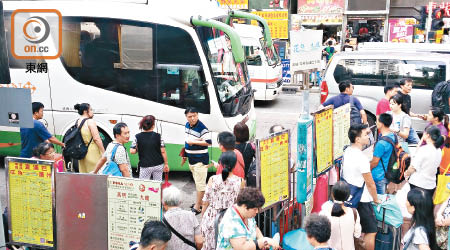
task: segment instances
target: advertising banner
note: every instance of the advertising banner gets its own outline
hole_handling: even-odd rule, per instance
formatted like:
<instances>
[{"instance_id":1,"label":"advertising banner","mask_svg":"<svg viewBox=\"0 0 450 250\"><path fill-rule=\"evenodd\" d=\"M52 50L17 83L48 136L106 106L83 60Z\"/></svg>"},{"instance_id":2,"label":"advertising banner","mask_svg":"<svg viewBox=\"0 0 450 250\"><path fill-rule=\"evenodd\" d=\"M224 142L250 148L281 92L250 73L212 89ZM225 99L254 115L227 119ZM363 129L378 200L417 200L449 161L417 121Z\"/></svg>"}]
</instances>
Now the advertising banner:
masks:
<instances>
[{"instance_id":1,"label":"advertising banner","mask_svg":"<svg viewBox=\"0 0 450 250\"><path fill-rule=\"evenodd\" d=\"M344 0L325 0L327 1L321 0L298 0L298 14L306 14L304 13L313 14L321 14L325 13L330 14L343 14L344 10Z\"/></svg>"},{"instance_id":2,"label":"advertising banner","mask_svg":"<svg viewBox=\"0 0 450 250\"><path fill-rule=\"evenodd\" d=\"M325 172L333 166L333 136L329 136L333 134L333 108L329 107L314 113L315 127L315 133L316 153L317 169L316 174L319 175Z\"/></svg>"},{"instance_id":3,"label":"advertising banner","mask_svg":"<svg viewBox=\"0 0 450 250\"><path fill-rule=\"evenodd\" d=\"M286 200L290 198L289 176L289 168L290 164L289 160L290 138L290 134L289 130L286 130L257 141L258 146L257 153L257 159L259 159L259 168L257 168L258 184L264 196L266 201L262 209L267 209L278 203Z\"/></svg>"},{"instance_id":4,"label":"advertising banner","mask_svg":"<svg viewBox=\"0 0 450 250\"><path fill-rule=\"evenodd\" d=\"M222 8L228 9L230 8L234 10L244 9L248 9L248 0L217 0L219 4Z\"/></svg>"},{"instance_id":5,"label":"advertising banner","mask_svg":"<svg viewBox=\"0 0 450 250\"><path fill-rule=\"evenodd\" d=\"M416 20L413 18L391 18L393 19L389 19L389 42L410 43L412 43L413 39L414 31L414 26L412 25L416 24Z\"/></svg>"},{"instance_id":6,"label":"advertising banner","mask_svg":"<svg viewBox=\"0 0 450 250\"><path fill-rule=\"evenodd\" d=\"M317 69L321 67L322 50L321 48L323 32L322 30L304 30L300 31L291 31L290 35L291 55L291 72L303 70Z\"/></svg>"},{"instance_id":7,"label":"advertising banner","mask_svg":"<svg viewBox=\"0 0 450 250\"><path fill-rule=\"evenodd\" d=\"M308 119L300 119L297 124L297 164L298 168L297 173L297 203L304 203L312 196L313 174L314 159L313 156L314 152L313 133L313 122L312 117Z\"/></svg>"},{"instance_id":8,"label":"advertising banner","mask_svg":"<svg viewBox=\"0 0 450 250\"><path fill-rule=\"evenodd\" d=\"M272 39L288 39L288 12L287 10L285 11L256 11L250 12L263 18L267 21L271 33ZM252 25L258 25L257 21L253 20L251 22Z\"/></svg>"},{"instance_id":9,"label":"advertising banner","mask_svg":"<svg viewBox=\"0 0 450 250\"><path fill-rule=\"evenodd\" d=\"M7 157L5 161L7 176L9 229L10 241L16 243L22 243L49 248L54 246L53 229L53 209L52 186L52 161L46 161L21 158Z\"/></svg>"},{"instance_id":10,"label":"advertising banner","mask_svg":"<svg viewBox=\"0 0 450 250\"><path fill-rule=\"evenodd\" d=\"M348 131L350 127L350 112L351 108L349 103L338 108L333 110L333 151L335 160L343 156L343 148L347 145L351 145L348 137Z\"/></svg>"},{"instance_id":11,"label":"advertising banner","mask_svg":"<svg viewBox=\"0 0 450 250\"><path fill-rule=\"evenodd\" d=\"M129 245L130 241L139 242L142 229L146 220L161 220L161 182L154 181L110 176L108 179L108 240L109 250L118 250L129 249Z\"/></svg>"},{"instance_id":12,"label":"advertising banner","mask_svg":"<svg viewBox=\"0 0 450 250\"><path fill-rule=\"evenodd\" d=\"M289 0L249 0L249 8L252 9L260 10L265 9L288 9L289 7Z\"/></svg>"}]
</instances>

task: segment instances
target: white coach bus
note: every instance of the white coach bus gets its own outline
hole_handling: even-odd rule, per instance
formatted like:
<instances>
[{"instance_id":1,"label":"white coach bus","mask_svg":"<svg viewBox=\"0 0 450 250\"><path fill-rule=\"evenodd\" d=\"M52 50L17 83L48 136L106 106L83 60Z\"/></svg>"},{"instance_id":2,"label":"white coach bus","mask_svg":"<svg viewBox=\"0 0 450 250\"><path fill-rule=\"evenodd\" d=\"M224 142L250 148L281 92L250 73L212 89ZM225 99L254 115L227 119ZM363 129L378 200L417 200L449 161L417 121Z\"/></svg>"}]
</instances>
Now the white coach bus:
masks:
<instances>
[{"instance_id":1,"label":"white coach bus","mask_svg":"<svg viewBox=\"0 0 450 250\"><path fill-rule=\"evenodd\" d=\"M162 1L142 4L130 3L83 1L4 1L5 24L7 39L11 38L11 15L17 9L56 9L62 14L62 53L58 59L35 60L17 59L12 56L9 43L9 61L12 84L0 84L0 87L31 88L32 100L42 102L45 106L44 123L52 133L60 139L78 118L73 104L87 102L93 108L98 126L105 144L113 139L112 128L118 121L127 123L131 132L131 140L139 132L138 123L143 116L151 114L157 118L156 131L161 133L166 146L171 170L186 171L187 167L180 166L181 159L178 155L184 145L185 107L198 108L200 120L210 129L213 145L210 149L210 158L218 159L220 153L216 143L217 134L222 131L232 131L235 123L244 122L249 126L251 138L255 135L256 123L252 89L242 46L236 31L221 21L228 14L216 6L209 8L195 8L187 1ZM0 127L0 155L20 155L20 134L17 128ZM47 63L47 70L31 74L27 65ZM231 55L231 60L224 61L220 59L222 53ZM134 154L131 158L132 166L137 166L137 158Z\"/></svg>"}]
</instances>

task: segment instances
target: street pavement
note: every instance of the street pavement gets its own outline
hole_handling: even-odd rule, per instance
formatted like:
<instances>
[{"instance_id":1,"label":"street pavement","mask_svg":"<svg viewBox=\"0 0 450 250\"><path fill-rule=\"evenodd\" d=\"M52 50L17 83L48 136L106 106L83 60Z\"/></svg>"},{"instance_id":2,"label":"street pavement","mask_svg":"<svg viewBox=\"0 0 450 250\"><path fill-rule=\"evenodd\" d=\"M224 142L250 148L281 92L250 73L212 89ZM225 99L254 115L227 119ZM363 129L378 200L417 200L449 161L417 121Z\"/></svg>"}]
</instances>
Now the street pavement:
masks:
<instances>
[{"instance_id":1,"label":"street pavement","mask_svg":"<svg viewBox=\"0 0 450 250\"><path fill-rule=\"evenodd\" d=\"M257 123L256 138L262 138L268 135L268 131L271 126L279 123L292 132L291 139L291 152L295 161L296 157L296 124L302 109L302 105L303 97L301 92L294 94L280 94L276 100L267 102L256 102L255 104L257 116ZM183 203L181 204L181 208L188 209L195 200L195 186L190 174L186 174L186 172L171 172L169 175L169 181L183 192ZM2 212L6 204L6 187L5 170L3 164L0 170L0 198L2 205ZM311 113L319 107L319 93L310 93L309 109Z\"/></svg>"}]
</instances>

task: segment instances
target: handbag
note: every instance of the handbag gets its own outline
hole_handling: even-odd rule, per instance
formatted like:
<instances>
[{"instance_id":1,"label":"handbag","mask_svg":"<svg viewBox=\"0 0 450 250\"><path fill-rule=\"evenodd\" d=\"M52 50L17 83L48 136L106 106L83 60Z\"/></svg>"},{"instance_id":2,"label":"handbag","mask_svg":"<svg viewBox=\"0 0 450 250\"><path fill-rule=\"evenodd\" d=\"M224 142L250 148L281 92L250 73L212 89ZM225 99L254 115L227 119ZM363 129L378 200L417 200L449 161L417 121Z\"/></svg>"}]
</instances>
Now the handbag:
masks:
<instances>
[{"instance_id":1,"label":"handbag","mask_svg":"<svg viewBox=\"0 0 450 250\"><path fill-rule=\"evenodd\" d=\"M350 195L348 200L344 202L345 206L353 208L357 208L358 205L361 199L363 191L365 186L365 181L362 187L358 187L349 183L343 178L340 179L345 182L349 185L350 189Z\"/></svg>"},{"instance_id":2,"label":"handbag","mask_svg":"<svg viewBox=\"0 0 450 250\"><path fill-rule=\"evenodd\" d=\"M103 174L107 175L118 176L122 176L119 166L114 160L115 155L118 147L119 147L119 144L116 144L113 149L112 151L110 160L106 165L102 172Z\"/></svg>"},{"instance_id":3,"label":"handbag","mask_svg":"<svg viewBox=\"0 0 450 250\"><path fill-rule=\"evenodd\" d=\"M443 174L439 174L437 178L437 185L433 202L435 205L443 203L450 195L450 189L447 188L447 184L450 183L450 177L448 174L447 176L450 166L450 164L449 164Z\"/></svg>"},{"instance_id":4,"label":"handbag","mask_svg":"<svg viewBox=\"0 0 450 250\"><path fill-rule=\"evenodd\" d=\"M164 215L162 217L163 222L170 230L173 233L181 240L186 244L194 248L195 249L197 249L197 247L195 243L187 239L177 231L169 224Z\"/></svg>"},{"instance_id":5,"label":"handbag","mask_svg":"<svg viewBox=\"0 0 450 250\"><path fill-rule=\"evenodd\" d=\"M399 228L403 223L403 216L399 206L396 201L396 199L394 195L386 194L382 195L378 194L378 199L384 202L381 202L383 203L377 205L373 204L375 215L377 220L383 222L396 228Z\"/></svg>"}]
</instances>

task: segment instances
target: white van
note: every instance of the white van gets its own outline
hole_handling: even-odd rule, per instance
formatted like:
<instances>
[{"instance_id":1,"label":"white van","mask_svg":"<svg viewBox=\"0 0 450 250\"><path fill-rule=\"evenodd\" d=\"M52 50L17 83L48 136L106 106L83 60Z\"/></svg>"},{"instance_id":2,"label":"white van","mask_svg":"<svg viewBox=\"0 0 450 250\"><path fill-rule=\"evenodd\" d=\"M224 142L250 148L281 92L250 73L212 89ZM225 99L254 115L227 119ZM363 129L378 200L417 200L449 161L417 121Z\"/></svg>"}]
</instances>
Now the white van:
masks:
<instances>
[{"instance_id":1,"label":"white van","mask_svg":"<svg viewBox=\"0 0 450 250\"><path fill-rule=\"evenodd\" d=\"M404 43L382 42L366 42L358 44L358 51L384 51L388 50L399 51L420 52L424 52L441 53L450 54L450 44L446 44L424 43Z\"/></svg>"},{"instance_id":2,"label":"white van","mask_svg":"<svg viewBox=\"0 0 450 250\"><path fill-rule=\"evenodd\" d=\"M74 104L86 102L92 106L98 126L105 144L113 139L112 128L118 121L127 123L131 132L131 141L139 131L138 123L144 115L152 114L157 118L156 131L160 133L165 143L171 170L188 170L187 166L181 167L179 153L184 144L184 135L186 120L184 113L185 107L196 107L199 111L200 120L210 129L213 145L210 149L210 158L217 159L220 154L216 140L218 132L231 131L236 123L243 122L248 125L252 137L256 131L256 117L253 102L253 95L242 46L238 34L230 27L219 20L228 14L208 0L203 1L211 4L211 8L194 6L188 1L151 1L147 4L125 3L98 1L36 1L3 1L8 42L11 36L11 14L18 9L56 9L62 14L62 55L56 60L19 60L11 56L11 47L9 47L9 60L12 83L0 87L27 88L31 89L33 101L42 102L45 106L44 122L48 127L49 131L60 139L79 117L74 108ZM20 155L20 134L17 128L0 127L0 155ZM47 63L47 71L39 73L27 73L28 63ZM220 53L230 55L226 68L218 66L225 63L220 59ZM131 155L131 164L137 166L137 155Z\"/></svg>"},{"instance_id":3,"label":"white van","mask_svg":"<svg viewBox=\"0 0 450 250\"><path fill-rule=\"evenodd\" d=\"M252 87L255 91L254 95L256 100L273 100L280 94L282 87L282 69L281 60L277 54L278 53L272 53L272 50L265 48L265 45L262 27L245 24L233 24L234 28L239 35L245 52L248 69L252 84Z\"/></svg>"},{"instance_id":4,"label":"white van","mask_svg":"<svg viewBox=\"0 0 450 250\"><path fill-rule=\"evenodd\" d=\"M434 87L437 83L450 79L450 55L430 53L410 52L378 51L357 51L355 52L343 52L335 54L329 64L324 74L323 81L321 87L321 99L329 98L333 96L339 95L338 83L345 80L350 80L354 86L354 90L353 95L357 97L368 114L368 120L370 125L375 125L376 116L376 107L379 100L384 97L384 86L392 84L397 84L401 79L408 78L413 79L413 89L411 93L412 106L411 111L417 114L427 114L431 106L431 94ZM413 118L413 127L418 131L423 131L426 122L418 118Z\"/></svg>"}]
</instances>

